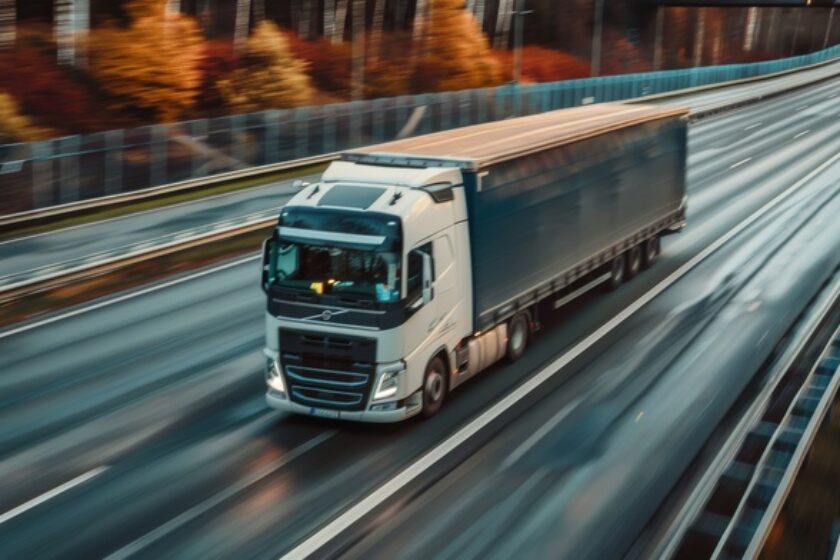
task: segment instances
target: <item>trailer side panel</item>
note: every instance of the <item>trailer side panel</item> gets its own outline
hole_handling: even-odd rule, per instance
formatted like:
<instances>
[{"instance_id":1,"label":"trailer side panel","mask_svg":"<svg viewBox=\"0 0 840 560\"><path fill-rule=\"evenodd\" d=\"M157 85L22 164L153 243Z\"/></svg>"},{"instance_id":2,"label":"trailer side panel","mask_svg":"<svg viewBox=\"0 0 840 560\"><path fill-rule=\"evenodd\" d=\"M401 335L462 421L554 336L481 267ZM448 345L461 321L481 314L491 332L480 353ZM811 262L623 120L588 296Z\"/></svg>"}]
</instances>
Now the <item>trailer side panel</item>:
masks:
<instances>
[{"instance_id":1,"label":"trailer side panel","mask_svg":"<svg viewBox=\"0 0 840 560\"><path fill-rule=\"evenodd\" d=\"M468 201L474 289L474 327L481 331L508 315L512 306L535 299L545 292L545 286L560 283L570 271L600 263L607 251L654 227L662 228L671 216L675 222L685 191L685 173L687 126L685 119L670 117L635 125L569 144L548 149L496 164L482 170L479 177L469 173L465 179Z\"/></svg>"}]
</instances>

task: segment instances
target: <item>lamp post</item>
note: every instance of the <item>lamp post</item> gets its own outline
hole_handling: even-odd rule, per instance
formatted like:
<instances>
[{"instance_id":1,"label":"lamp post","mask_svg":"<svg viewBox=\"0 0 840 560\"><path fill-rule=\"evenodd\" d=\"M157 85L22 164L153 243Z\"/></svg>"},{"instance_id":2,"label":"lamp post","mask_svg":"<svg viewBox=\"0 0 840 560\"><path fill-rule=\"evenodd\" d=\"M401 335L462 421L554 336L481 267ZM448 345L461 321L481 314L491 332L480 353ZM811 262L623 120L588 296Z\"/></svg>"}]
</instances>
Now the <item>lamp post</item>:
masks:
<instances>
[{"instance_id":1,"label":"lamp post","mask_svg":"<svg viewBox=\"0 0 840 560\"><path fill-rule=\"evenodd\" d=\"M656 34L654 48L654 53L653 70L656 71L661 70L662 66L662 58L663 36L665 10L663 6L657 7L656 24Z\"/></svg>"},{"instance_id":2,"label":"lamp post","mask_svg":"<svg viewBox=\"0 0 840 560\"><path fill-rule=\"evenodd\" d=\"M600 75L602 38L603 20L604 0L595 0L594 24L593 33L593 40L591 52L591 76L596 77Z\"/></svg>"},{"instance_id":3,"label":"lamp post","mask_svg":"<svg viewBox=\"0 0 840 560\"><path fill-rule=\"evenodd\" d=\"M514 51L513 82L518 85L521 81L522 59L522 53L524 26L524 16L533 12L530 10L524 10L524 0L516 0L516 8L512 14L515 18L514 41Z\"/></svg>"}]
</instances>

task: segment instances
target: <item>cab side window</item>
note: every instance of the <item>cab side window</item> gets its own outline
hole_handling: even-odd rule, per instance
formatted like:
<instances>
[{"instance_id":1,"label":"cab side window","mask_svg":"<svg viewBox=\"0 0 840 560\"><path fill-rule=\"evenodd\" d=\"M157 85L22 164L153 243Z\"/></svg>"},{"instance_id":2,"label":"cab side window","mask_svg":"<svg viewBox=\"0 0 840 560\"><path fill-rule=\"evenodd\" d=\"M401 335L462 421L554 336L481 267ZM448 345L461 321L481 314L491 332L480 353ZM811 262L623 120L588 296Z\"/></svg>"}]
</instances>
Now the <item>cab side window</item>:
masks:
<instances>
[{"instance_id":1,"label":"cab side window","mask_svg":"<svg viewBox=\"0 0 840 560\"><path fill-rule=\"evenodd\" d=\"M407 300L411 302L422 295L423 258L423 254L427 254L432 257L432 278L434 282L434 258L431 241L411 251L408 256L407 296Z\"/></svg>"}]
</instances>

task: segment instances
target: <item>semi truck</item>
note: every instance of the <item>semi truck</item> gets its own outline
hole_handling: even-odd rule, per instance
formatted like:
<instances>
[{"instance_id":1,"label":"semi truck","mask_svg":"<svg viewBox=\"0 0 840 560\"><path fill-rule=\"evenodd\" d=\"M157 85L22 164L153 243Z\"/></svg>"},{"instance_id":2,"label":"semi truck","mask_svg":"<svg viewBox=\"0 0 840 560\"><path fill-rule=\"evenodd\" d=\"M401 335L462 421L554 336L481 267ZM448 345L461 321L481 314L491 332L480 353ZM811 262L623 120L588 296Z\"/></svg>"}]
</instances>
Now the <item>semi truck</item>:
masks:
<instances>
[{"instance_id":1,"label":"semi truck","mask_svg":"<svg viewBox=\"0 0 840 560\"><path fill-rule=\"evenodd\" d=\"M373 422L396 422L418 415L430 417L439 411L448 393L503 358L513 361L521 358L547 309L558 308L596 287L615 288L655 262L660 252L660 237L683 228L686 218L687 109L640 104L599 104L482 124L347 151L329 165L318 182L304 185L280 211L277 225L263 246L262 285L267 296L265 357L268 406L288 412L339 419Z\"/></svg>"}]
</instances>

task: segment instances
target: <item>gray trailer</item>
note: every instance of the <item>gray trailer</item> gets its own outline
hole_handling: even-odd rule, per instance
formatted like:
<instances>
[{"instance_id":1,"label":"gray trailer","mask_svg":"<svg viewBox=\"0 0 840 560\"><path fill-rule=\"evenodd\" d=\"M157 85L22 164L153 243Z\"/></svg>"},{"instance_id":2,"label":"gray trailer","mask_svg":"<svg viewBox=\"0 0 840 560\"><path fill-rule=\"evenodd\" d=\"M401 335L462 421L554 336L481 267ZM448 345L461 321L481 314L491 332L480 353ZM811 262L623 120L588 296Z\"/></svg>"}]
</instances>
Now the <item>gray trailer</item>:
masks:
<instances>
[{"instance_id":1,"label":"gray trailer","mask_svg":"<svg viewBox=\"0 0 840 560\"><path fill-rule=\"evenodd\" d=\"M537 323L538 304L551 297L555 308L602 283L616 287L658 258L660 236L684 226L687 110L643 105L601 104L457 129L351 151L329 166L319 183L304 187L282 211L274 236L265 244L263 282L267 295L267 400L273 407L298 413L377 422L397 421L421 413L428 416L438 411L448 391L505 356L513 361L521 356Z\"/></svg>"}]
</instances>

